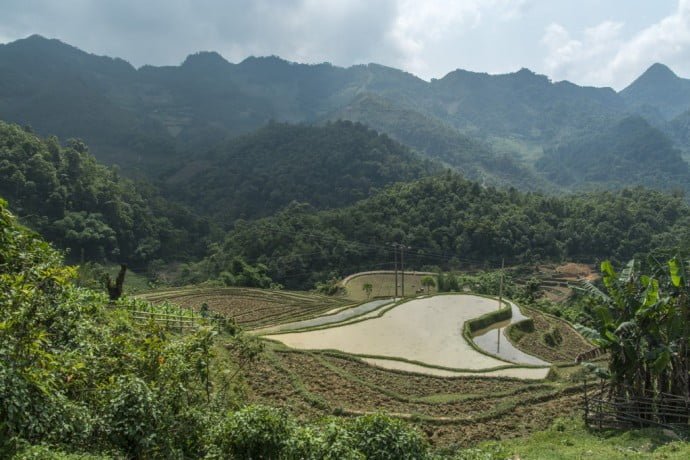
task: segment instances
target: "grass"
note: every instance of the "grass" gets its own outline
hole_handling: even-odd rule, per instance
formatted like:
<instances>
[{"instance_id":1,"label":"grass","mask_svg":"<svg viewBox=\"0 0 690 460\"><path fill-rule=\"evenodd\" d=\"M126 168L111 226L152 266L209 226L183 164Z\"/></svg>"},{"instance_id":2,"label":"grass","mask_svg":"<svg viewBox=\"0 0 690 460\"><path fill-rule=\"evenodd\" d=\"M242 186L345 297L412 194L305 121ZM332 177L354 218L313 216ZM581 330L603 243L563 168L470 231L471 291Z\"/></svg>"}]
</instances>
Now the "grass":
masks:
<instances>
[{"instance_id":1,"label":"grass","mask_svg":"<svg viewBox=\"0 0 690 460\"><path fill-rule=\"evenodd\" d=\"M380 297L393 297L395 294L395 276L393 271L388 272L365 272L360 275L354 275L346 280L344 286L346 290L346 296L350 299L360 301L364 301L368 300L367 294L363 289L364 284L368 283L372 285L371 298ZM428 276L432 276L435 280L435 274L429 273L420 273L416 274L409 272L405 272L405 292L406 296L413 296L421 287L421 278ZM399 287L398 294L400 296L402 292L401 287L401 273L398 273L398 280ZM432 288L432 293L436 293L436 290Z\"/></svg>"},{"instance_id":2,"label":"grass","mask_svg":"<svg viewBox=\"0 0 690 460\"><path fill-rule=\"evenodd\" d=\"M532 459L581 459L585 458L598 459L644 459L648 458L659 459L690 459L690 443L677 440L671 433L656 429L647 429L624 431L591 431L585 427L580 418L563 418L556 421L546 430L535 433L527 437L497 442L496 441L483 443L472 449L459 450L455 458L460 459L504 459L509 458Z\"/></svg>"}]
</instances>

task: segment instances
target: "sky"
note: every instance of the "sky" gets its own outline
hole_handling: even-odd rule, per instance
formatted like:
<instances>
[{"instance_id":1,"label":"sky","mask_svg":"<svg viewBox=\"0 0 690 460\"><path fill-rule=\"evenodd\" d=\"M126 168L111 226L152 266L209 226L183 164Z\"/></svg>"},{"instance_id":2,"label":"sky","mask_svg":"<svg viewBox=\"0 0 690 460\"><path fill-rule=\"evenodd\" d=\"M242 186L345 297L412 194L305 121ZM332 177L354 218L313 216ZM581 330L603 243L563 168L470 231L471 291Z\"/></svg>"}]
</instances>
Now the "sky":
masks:
<instances>
[{"instance_id":1,"label":"sky","mask_svg":"<svg viewBox=\"0 0 690 460\"><path fill-rule=\"evenodd\" d=\"M408 71L426 80L438 78L457 68L494 74L513 72L525 67L557 81L568 80L581 85L610 86L618 90L624 88L653 63L662 61L682 77L690 77L690 0L0 0L0 44L36 34L61 40L91 53L123 58L135 65L178 65L189 54L200 51L216 51L233 63L250 56L276 55L291 61L306 63L328 62L341 66L374 62Z\"/></svg>"}]
</instances>

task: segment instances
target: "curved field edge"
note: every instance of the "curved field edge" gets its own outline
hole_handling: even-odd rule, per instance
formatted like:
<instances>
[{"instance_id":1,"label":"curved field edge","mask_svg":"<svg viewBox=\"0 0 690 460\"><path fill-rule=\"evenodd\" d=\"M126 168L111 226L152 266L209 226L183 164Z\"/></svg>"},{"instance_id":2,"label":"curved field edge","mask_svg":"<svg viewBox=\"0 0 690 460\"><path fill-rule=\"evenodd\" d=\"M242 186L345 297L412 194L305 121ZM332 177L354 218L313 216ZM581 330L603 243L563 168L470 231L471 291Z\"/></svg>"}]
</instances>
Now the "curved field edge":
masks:
<instances>
[{"instance_id":1,"label":"curved field edge","mask_svg":"<svg viewBox=\"0 0 690 460\"><path fill-rule=\"evenodd\" d=\"M260 336L269 335L274 335L303 332L313 330L325 329L354 323L364 319L368 319L376 317L378 312L387 307L391 307L396 302L392 299L389 300L369 301L340 308L335 311L330 311L325 314L303 320L275 325L251 330L252 333ZM374 302L383 302L379 305L375 305L371 310L365 310L357 314L344 317L342 320L322 323L318 325L299 327L300 323L322 319L327 320L331 317L341 315Z\"/></svg>"}]
</instances>

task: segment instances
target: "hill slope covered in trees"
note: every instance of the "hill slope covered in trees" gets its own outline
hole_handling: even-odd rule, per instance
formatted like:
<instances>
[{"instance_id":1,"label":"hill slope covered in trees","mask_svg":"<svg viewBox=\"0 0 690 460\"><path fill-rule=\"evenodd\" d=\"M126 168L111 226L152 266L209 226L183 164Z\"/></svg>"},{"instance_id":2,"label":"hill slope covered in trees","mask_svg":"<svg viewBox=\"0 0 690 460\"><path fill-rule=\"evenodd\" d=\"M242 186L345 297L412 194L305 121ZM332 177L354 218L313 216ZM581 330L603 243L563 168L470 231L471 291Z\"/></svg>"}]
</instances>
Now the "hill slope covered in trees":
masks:
<instances>
[{"instance_id":1,"label":"hill slope covered in trees","mask_svg":"<svg viewBox=\"0 0 690 460\"><path fill-rule=\"evenodd\" d=\"M310 208L296 204L272 217L252 222L239 222L227 235L223 244L215 246L207 259L189 267L189 274L200 271L211 277L217 276L237 255L249 262L265 264L272 280L293 288L310 288L318 281L376 267L391 268L393 259L390 243L400 242L412 247L405 258L407 266L415 269L439 267L448 269L472 266L499 265L503 256L508 264L550 260L581 260L590 262L607 258L625 260L637 253L645 253L653 249L678 247L690 241L690 208L681 197L640 188L559 197L482 187L455 174L448 173L405 184L397 184L376 195L345 208L317 212Z\"/></svg>"},{"instance_id":2,"label":"hill slope covered in trees","mask_svg":"<svg viewBox=\"0 0 690 460\"><path fill-rule=\"evenodd\" d=\"M542 171L550 180L566 188L577 189L597 187L619 188L631 183L653 188L667 190L677 189L690 191L690 167L683 159L679 150L675 149L669 139L659 130L640 117L630 117L604 128L592 136L572 141L544 154L536 163L537 169Z\"/></svg>"},{"instance_id":3,"label":"hill slope covered in trees","mask_svg":"<svg viewBox=\"0 0 690 460\"><path fill-rule=\"evenodd\" d=\"M170 260L177 258L187 259L203 252L210 228L209 223L201 220L183 207L164 200L153 187L144 183L135 183L122 177L117 170L99 165L81 141L70 141L67 146L61 146L57 138L42 139L16 125L0 122L0 196L10 201L14 212L35 230L40 232L61 248L71 250L71 259L123 261L140 265L158 258Z\"/></svg>"}]
</instances>

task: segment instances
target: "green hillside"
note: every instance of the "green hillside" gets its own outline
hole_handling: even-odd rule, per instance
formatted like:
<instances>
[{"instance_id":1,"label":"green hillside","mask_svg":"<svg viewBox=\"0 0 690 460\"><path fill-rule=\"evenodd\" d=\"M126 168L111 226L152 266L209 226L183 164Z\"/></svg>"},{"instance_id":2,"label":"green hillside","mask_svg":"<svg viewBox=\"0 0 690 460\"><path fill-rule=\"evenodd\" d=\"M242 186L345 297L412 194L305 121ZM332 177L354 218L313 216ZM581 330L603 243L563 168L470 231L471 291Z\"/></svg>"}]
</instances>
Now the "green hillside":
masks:
<instances>
[{"instance_id":1,"label":"green hillside","mask_svg":"<svg viewBox=\"0 0 690 460\"><path fill-rule=\"evenodd\" d=\"M223 223L232 224L236 218L251 219L270 215L294 201L305 202L318 209L341 207L367 197L373 192L395 182L409 181L441 170L439 165L423 159L400 144L360 124L346 121L331 123L321 127L272 123L252 134L223 143L201 158L193 157L166 176L171 195L193 206L195 210L214 216Z\"/></svg>"},{"instance_id":2,"label":"green hillside","mask_svg":"<svg viewBox=\"0 0 690 460\"><path fill-rule=\"evenodd\" d=\"M134 68L123 60L92 55L58 41L34 36L0 46L0 116L9 121L31 125L39 134L83 138L92 148L99 160L120 165L125 174L154 176L184 158L194 159L232 138L258 130L269 122L312 123L340 118L360 121L486 184L508 184L526 190L550 190L553 185L534 174L529 165L523 164L522 150L549 150L578 137L587 137L635 111L665 129L666 101L675 101L678 110L688 108L681 84L668 86L663 79L645 77L619 94L608 88L581 87L568 82L553 82L526 69L500 76L457 70L429 83L405 72L373 63L343 68L326 63L315 65L296 64L276 57L251 57L234 65L215 52L192 53L180 66ZM680 147L687 150L684 136L671 136ZM501 145L500 155L486 144ZM663 97L639 95L654 95L663 90Z\"/></svg>"},{"instance_id":3,"label":"green hillside","mask_svg":"<svg viewBox=\"0 0 690 460\"><path fill-rule=\"evenodd\" d=\"M348 105L328 117L332 119L346 119L360 122L386 133L402 143L411 147L431 158L441 161L459 171L468 178L492 185L513 186L524 190L547 189L549 185L513 156L496 154L486 143L479 141L461 133L432 116L426 116L416 110L394 103L390 100L372 93L365 93L355 99Z\"/></svg>"}]
</instances>

